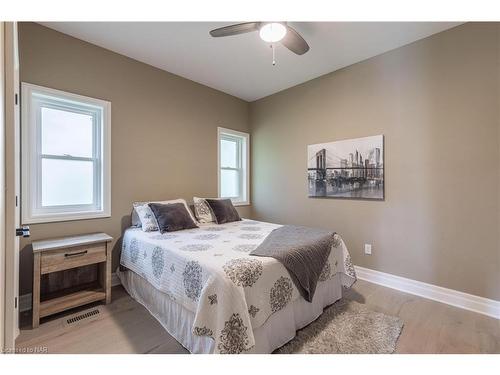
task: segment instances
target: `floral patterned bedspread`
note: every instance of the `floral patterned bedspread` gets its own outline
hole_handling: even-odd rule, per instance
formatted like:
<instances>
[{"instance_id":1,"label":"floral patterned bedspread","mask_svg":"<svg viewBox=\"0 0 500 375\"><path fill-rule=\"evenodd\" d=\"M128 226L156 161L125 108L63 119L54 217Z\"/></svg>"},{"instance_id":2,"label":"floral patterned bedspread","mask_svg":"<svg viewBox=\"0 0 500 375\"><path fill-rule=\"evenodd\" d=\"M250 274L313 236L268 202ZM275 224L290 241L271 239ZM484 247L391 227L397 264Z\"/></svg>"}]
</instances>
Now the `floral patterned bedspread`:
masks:
<instances>
[{"instance_id":1,"label":"floral patterned bedspread","mask_svg":"<svg viewBox=\"0 0 500 375\"><path fill-rule=\"evenodd\" d=\"M282 309L289 303L298 298L302 298L283 265L273 258L249 256L249 252L256 248L269 234L281 225L249 220L244 220L220 225L212 224L200 224L200 228L161 234L157 232L144 232L139 228L128 228L124 234L121 257L122 265L140 275L156 288L196 315L192 331L196 335L214 338L216 353L240 353L249 349L255 344L253 330L263 324L271 314ZM330 255L318 282L324 282L340 272L343 286L350 287L357 278L347 249L340 236L336 234Z\"/></svg>"}]
</instances>

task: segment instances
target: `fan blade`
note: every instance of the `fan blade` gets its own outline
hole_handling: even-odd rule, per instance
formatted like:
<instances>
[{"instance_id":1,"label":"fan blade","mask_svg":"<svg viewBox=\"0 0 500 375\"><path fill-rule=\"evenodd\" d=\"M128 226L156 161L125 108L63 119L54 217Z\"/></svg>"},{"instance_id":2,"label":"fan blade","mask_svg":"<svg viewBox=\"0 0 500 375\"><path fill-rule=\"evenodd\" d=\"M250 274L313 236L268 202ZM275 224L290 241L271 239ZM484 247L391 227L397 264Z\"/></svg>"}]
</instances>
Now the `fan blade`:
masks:
<instances>
[{"instance_id":1,"label":"fan blade","mask_svg":"<svg viewBox=\"0 0 500 375\"><path fill-rule=\"evenodd\" d=\"M281 41L283 45L293 52L299 55L303 55L305 53L309 50L309 46L305 40L300 36L300 34L291 27L287 25L287 33Z\"/></svg>"},{"instance_id":2,"label":"fan blade","mask_svg":"<svg viewBox=\"0 0 500 375\"><path fill-rule=\"evenodd\" d=\"M256 31L259 29L260 22L247 22L245 23L241 23L215 29L210 31L210 35L213 37L222 37L241 34Z\"/></svg>"}]
</instances>

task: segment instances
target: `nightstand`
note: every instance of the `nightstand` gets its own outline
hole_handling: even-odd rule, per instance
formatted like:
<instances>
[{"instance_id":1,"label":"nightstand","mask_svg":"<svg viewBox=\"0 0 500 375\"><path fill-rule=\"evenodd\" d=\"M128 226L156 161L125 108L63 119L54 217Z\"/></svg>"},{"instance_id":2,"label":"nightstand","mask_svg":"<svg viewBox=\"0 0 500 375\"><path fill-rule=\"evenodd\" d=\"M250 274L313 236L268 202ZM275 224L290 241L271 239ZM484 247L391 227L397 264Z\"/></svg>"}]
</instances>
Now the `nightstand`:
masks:
<instances>
[{"instance_id":1,"label":"nightstand","mask_svg":"<svg viewBox=\"0 0 500 375\"><path fill-rule=\"evenodd\" d=\"M84 235L35 241L32 242L34 260L33 281L33 328L38 327L40 318L83 305L103 300L107 303L111 302L111 247L109 243L113 238L105 233L93 233ZM99 271L99 279L96 283L78 288L77 291L69 290L46 296L41 301L40 286L42 275L79 267L85 266L98 263Z\"/></svg>"}]
</instances>

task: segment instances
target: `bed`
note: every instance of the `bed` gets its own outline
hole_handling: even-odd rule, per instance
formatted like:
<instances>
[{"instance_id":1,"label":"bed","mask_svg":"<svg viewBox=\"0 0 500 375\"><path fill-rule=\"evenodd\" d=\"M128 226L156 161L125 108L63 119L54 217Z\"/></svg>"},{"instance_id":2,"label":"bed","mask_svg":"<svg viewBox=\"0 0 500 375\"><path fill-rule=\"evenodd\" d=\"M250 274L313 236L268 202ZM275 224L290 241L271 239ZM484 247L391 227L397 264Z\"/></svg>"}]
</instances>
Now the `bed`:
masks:
<instances>
[{"instance_id":1,"label":"bed","mask_svg":"<svg viewBox=\"0 0 500 375\"><path fill-rule=\"evenodd\" d=\"M128 228L124 234L120 263L123 268L117 274L128 293L151 313L173 337L192 353L270 353L293 338L296 331L316 319L326 307L342 297L342 289L350 287L355 281L356 277L348 251L340 235L336 234L328 260L321 273L313 300L309 302L302 298L285 267L275 259L267 257L256 257L249 254L275 229L281 225L244 219L240 221L223 224L199 224L199 228L161 234L157 231L145 232L138 228Z\"/></svg>"}]
</instances>

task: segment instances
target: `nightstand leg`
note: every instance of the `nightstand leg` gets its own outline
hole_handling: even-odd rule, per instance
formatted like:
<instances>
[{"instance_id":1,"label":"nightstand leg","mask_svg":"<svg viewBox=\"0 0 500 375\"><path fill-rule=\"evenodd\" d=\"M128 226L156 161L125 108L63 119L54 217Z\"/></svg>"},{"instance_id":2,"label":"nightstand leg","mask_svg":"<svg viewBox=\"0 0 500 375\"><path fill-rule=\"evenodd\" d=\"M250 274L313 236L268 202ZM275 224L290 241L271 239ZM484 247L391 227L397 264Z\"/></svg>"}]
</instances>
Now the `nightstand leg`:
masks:
<instances>
[{"instance_id":1,"label":"nightstand leg","mask_svg":"<svg viewBox=\"0 0 500 375\"><path fill-rule=\"evenodd\" d=\"M112 250L109 244L106 244L106 262L101 265L101 284L104 289L106 294L106 299L105 301L108 305L111 301L111 262L112 264L111 255Z\"/></svg>"},{"instance_id":2,"label":"nightstand leg","mask_svg":"<svg viewBox=\"0 0 500 375\"><path fill-rule=\"evenodd\" d=\"M40 264L40 253L34 253L34 265L33 280L32 303L32 327L36 329L39 325L40 303L40 280L41 276L40 271L41 273Z\"/></svg>"}]
</instances>

